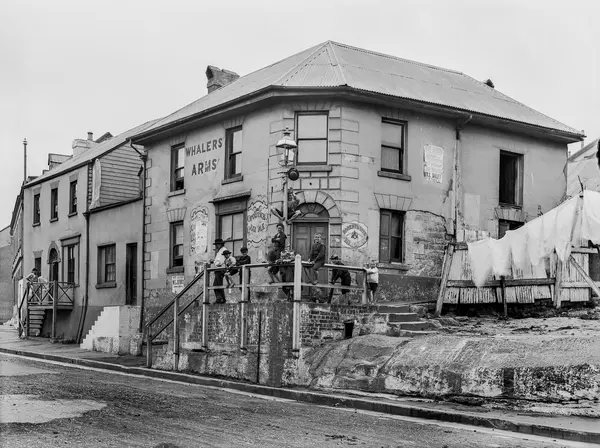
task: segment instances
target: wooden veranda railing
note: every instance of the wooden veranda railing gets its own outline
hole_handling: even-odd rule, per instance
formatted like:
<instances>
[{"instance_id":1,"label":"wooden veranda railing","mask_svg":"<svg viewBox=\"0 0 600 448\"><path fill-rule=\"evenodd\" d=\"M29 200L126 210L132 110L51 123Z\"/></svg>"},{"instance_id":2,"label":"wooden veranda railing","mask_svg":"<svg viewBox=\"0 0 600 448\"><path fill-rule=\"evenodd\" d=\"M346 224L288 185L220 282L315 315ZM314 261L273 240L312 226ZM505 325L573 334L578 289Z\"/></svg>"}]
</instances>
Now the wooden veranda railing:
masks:
<instances>
[{"instance_id":1,"label":"wooden veranda railing","mask_svg":"<svg viewBox=\"0 0 600 448\"><path fill-rule=\"evenodd\" d=\"M56 317L58 309L72 309L74 306L74 290L75 284L67 282L51 281L53 282L28 282L18 307L19 337L24 333L29 337L29 313L32 307L53 310L51 337L56 338Z\"/></svg>"},{"instance_id":2,"label":"wooden veranda railing","mask_svg":"<svg viewBox=\"0 0 600 448\"><path fill-rule=\"evenodd\" d=\"M323 289L341 289L360 292L362 305L369 302L367 278L365 268L345 265L327 264L323 265L323 269L334 269L358 272L363 273L361 285L317 284L302 282L303 270L311 267L313 263L303 262L300 255L296 255L293 262L281 262L271 265L260 263L242 265L237 267L242 277L241 289L240 310L240 348L245 349L247 345L247 309L250 302L250 291L255 288L280 288L286 292L292 292L288 296L293 304L292 329L292 351L299 351L301 342L300 335L300 306L303 287ZM211 274L227 269L220 267L212 267L207 263L196 277L178 294L151 320L146 325L147 367L152 367L152 341L173 323L173 343L174 369L177 370L179 359L180 337L178 319L192 304L202 297L202 324L201 345L203 349L208 348L208 319L210 302L209 291L228 289L228 286L211 286ZM273 265L278 266L280 270L289 269L285 276L288 281L273 283L249 283L251 269L264 269ZM160 329L152 333L152 327L162 318ZM192 291L194 285L201 286L201 290ZM180 302L189 294L187 301L183 306ZM201 279L202 283L198 285Z\"/></svg>"}]
</instances>

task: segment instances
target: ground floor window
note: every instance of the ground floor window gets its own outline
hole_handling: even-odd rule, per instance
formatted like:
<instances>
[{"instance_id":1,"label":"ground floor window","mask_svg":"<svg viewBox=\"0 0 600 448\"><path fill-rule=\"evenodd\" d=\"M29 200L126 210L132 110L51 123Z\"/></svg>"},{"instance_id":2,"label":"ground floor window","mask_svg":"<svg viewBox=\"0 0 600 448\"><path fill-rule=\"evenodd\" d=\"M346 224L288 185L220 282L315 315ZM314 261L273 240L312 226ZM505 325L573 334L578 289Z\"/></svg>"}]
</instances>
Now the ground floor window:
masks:
<instances>
[{"instance_id":1,"label":"ground floor window","mask_svg":"<svg viewBox=\"0 0 600 448\"><path fill-rule=\"evenodd\" d=\"M246 216L247 200L244 198L215 203L216 211L217 230L216 237L223 239L225 245L232 253L234 257L240 255L240 250L246 243Z\"/></svg>"},{"instance_id":2,"label":"ground floor window","mask_svg":"<svg viewBox=\"0 0 600 448\"><path fill-rule=\"evenodd\" d=\"M99 246L98 249L98 284L109 283L116 283L116 244L109 244L111 245Z\"/></svg>"},{"instance_id":3,"label":"ground floor window","mask_svg":"<svg viewBox=\"0 0 600 448\"><path fill-rule=\"evenodd\" d=\"M515 230L521 227L525 223L516 221L504 220L500 219L499 222L498 239L502 238L506 233L506 231L511 230Z\"/></svg>"},{"instance_id":4,"label":"ground floor window","mask_svg":"<svg viewBox=\"0 0 600 448\"><path fill-rule=\"evenodd\" d=\"M183 227L183 221L171 223L170 241L171 241L170 248L171 246L171 268L177 267L181 267L184 265L183 258L184 249L183 248L183 234L184 236Z\"/></svg>"},{"instance_id":5,"label":"ground floor window","mask_svg":"<svg viewBox=\"0 0 600 448\"><path fill-rule=\"evenodd\" d=\"M380 217L379 253L379 261L384 263L399 262L403 262L403 243L404 223L405 213L401 211L387 210L380 210Z\"/></svg>"}]
</instances>

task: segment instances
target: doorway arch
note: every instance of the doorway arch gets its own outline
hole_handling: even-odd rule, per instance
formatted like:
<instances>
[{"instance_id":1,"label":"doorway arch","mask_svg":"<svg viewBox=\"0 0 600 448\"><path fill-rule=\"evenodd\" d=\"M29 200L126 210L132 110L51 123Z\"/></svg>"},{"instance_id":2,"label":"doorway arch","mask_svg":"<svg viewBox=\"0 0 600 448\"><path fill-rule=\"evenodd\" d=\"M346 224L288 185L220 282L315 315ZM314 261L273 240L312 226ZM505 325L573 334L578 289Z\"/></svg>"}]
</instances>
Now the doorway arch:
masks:
<instances>
[{"instance_id":1,"label":"doorway arch","mask_svg":"<svg viewBox=\"0 0 600 448\"><path fill-rule=\"evenodd\" d=\"M56 248L52 247L49 251L48 263L49 265L49 280L50 282L59 280L58 275L59 277L59 267L60 259Z\"/></svg>"},{"instance_id":2,"label":"doorway arch","mask_svg":"<svg viewBox=\"0 0 600 448\"><path fill-rule=\"evenodd\" d=\"M320 234L326 250L326 257L328 257L329 247L329 222L330 218L328 210L322 205L317 203L303 203L298 208L302 213L299 218L292 221L292 245L293 249L296 253L301 255L302 260L308 261L315 233ZM318 283L328 283L328 276L327 269L320 269ZM304 271L303 276L303 282L307 282L306 274ZM304 294L309 291L303 291Z\"/></svg>"}]
</instances>

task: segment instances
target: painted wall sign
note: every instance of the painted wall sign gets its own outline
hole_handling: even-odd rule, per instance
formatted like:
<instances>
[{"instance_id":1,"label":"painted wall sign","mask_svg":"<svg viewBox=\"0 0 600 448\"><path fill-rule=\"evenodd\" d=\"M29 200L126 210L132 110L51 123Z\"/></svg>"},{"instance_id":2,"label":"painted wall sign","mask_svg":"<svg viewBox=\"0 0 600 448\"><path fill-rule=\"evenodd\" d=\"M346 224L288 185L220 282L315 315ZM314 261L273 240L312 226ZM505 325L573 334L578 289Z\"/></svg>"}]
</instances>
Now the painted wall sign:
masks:
<instances>
[{"instance_id":1,"label":"painted wall sign","mask_svg":"<svg viewBox=\"0 0 600 448\"><path fill-rule=\"evenodd\" d=\"M345 246L356 249L363 246L367 243L368 237L368 231L367 226L357 221L345 223L342 226L342 241Z\"/></svg>"},{"instance_id":2,"label":"painted wall sign","mask_svg":"<svg viewBox=\"0 0 600 448\"><path fill-rule=\"evenodd\" d=\"M209 213L208 208L202 204L192 209L190 216L190 255L206 253L207 249L208 239Z\"/></svg>"},{"instance_id":3,"label":"painted wall sign","mask_svg":"<svg viewBox=\"0 0 600 448\"><path fill-rule=\"evenodd\" d=\"M266 198L264 195L257 195L252 201L248 207L247 212L247 244L249 248L253 248L257 250L256 255L258 259L262 259L265 243L268 237L268 230L269 216Z\"/></svg>"},{"instance_id":4,"label":"painted wall sign","mask_svg":"<svg viewBox=\"0 0 600 448\"><path fill-rule=\"evenodd\" d=\"M184 287L185 279L184 275L173 275L171 278L171 283L172 291L174 294L178 294L182 291Z\"/></svg>"},{"instance_id":5,"label":"painted wall sign","mask_svg":"<svg viewBox=\"0 0 600 448\"><path fill-rule=\"evenodd\" d=\"M442 183L444 166L443 168L443 161L444 149L441 147L430 145L425 145L423 152L423 174L425 179L437 183Z\"/></svg>"},{"instance_id":6,"label":"painted wall sign","mask_svg":"<svg viewBox=\"0 0 600 448\"><path fill-rule=\"evenodd\" d=\"M185 147L186 159L219 150L223 149L223 137L219 137L197 144L190 145ZM212 157L204 156L207 159L196 162L195 161L190 163L191 167L191 176L194 176L202 174L207 174L217 170L219 159L218 157Z\"/></svg>"}]
</instances>

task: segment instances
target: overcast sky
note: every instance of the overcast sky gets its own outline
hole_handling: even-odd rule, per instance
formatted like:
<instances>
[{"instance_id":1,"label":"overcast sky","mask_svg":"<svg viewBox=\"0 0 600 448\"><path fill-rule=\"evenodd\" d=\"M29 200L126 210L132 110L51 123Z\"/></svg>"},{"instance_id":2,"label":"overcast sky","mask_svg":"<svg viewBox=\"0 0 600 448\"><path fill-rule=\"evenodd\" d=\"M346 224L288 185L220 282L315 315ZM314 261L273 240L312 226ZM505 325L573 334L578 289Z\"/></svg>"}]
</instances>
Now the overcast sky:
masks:
<instances>
[{"instance_id":1,"label":"overcast sky","mask_svg":"<svg viewBox=\"0 0 600 448\"><path fill-rule=\"evenodd\" d=\"M89 130L97 137L108 131L115 135L148 120L164 116L206 94L205 68L210 64L245 74L324 41L331 40L460 71L480 80L491 78L498 90L572 127L585 130L588 142L600 136L600 0L543 1L427 0L353 0L254 1L244 0L213 1L41 0L0 0L0 229L9 224L23 175L22 139L28 139L28 175L39 175L46 166L48 152L70 154L73 138L86 138Z\"/></svg>"}]
</instances>

